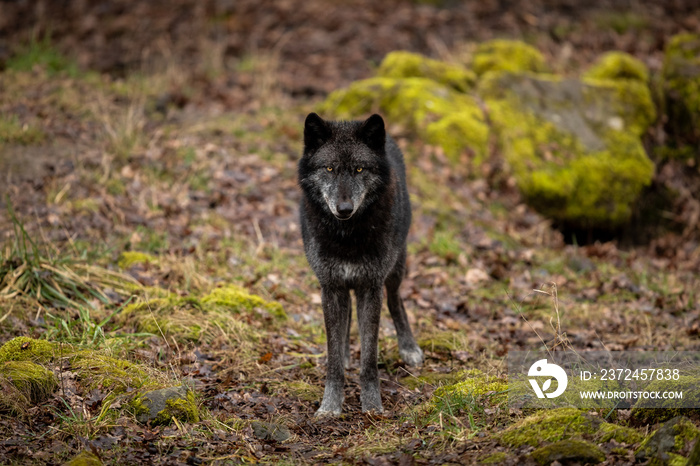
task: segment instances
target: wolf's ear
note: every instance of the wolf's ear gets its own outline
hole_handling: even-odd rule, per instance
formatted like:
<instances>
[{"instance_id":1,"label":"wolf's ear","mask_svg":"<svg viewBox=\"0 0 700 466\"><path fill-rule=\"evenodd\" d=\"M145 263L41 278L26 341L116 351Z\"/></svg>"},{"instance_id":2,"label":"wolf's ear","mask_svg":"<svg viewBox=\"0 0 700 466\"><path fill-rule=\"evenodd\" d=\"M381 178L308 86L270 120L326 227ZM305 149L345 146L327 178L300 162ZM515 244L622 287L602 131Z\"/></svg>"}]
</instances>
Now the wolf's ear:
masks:
<instances>
[{"instance_id":1,"label":"wolf's ear","mask_svg":"<svg viewBox=\"0 0 700 466\"><path fill-rule=\"evenodd\" d=\"M306 117L304 131L304 153L307 154L314 152L324 144L331 136L331 131L326 122L316 113L311 113Z\"/></svg>"},{"instance_id":2,"label":"wolf's ear","mask_svg":"<svg viewBox=\"0 0 700 466\"><path fill-rule=\"evenodd\" d=\"M384 152L386 136L384 122L381 116L377 114L374 114L365 121L361 125L357 133L361 141L365 143L370 148L378 152Z\"/></svg>"}]
</instances>

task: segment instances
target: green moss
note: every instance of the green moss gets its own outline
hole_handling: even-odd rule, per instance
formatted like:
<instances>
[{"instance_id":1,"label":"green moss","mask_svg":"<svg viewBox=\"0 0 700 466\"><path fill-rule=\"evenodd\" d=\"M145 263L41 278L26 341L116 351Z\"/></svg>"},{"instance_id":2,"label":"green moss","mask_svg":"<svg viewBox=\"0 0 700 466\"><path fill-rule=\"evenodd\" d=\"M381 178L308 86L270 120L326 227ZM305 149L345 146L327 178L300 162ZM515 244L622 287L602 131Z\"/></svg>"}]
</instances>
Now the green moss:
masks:
<instances>
[{"instance_id":1,"label":"green moss","mask_svg":"<svg viewBox=\"0 0 700 466\"><path fill-rule=\"evenodd\" d=\"M199 300L195 298L184 298L171 293L166 296L138 302L125 307L115 320L119 322L134 325L137 331L161 335L167 338L174 337L186 340L198 340L205 335L202 325L206 325L210 322L201 320L204 314Z\"/></svg>"},{"instance_id":2,"label":"green moss","mask_svg":"<svg viewBox=\"0 0 700 466\"><path fill-rule=\"evenodd\" d=\"M463 371L462 374L466 379L452 385L443 386L436 389L433 396L434 399L444 398L456 395L470 395L480 396L489 393L496 393L505 391L508 387L506 382L494 376L487 375L476 369L467 371Z\"/></svg>"},{"instance_id":3,"label":"green moss","mask_svg":"<svg viewBox=\"0 0 700 466\"><path fill-rule=\"evenodd\" d=\"M671 37L666 48L663 69L664 90L666 111L668 119L667 125L668 131L675 139L672 144L680 146L687 144L697 147L697 143L700 139L700 35L685 33Z\"/></svg>"},{"instance_id":4,"label":"green moss","mask_svg":"<svg viewBox=\"0 0 700 466\"><path fill-rule=\"evenodd\" d=\"M202 304L209 307L215 306L228 311L239 312L251 311L257 308L262 309L268 312L275 318L281 320L286 320L287 316L282 306L277 302L269 302L258 296L249 293L242 288L235 286L227 286L215 289L210 293L202 298Z\"/></svg>"},{"instance_id":5,"label":"green moss","mask_svg":"<svg viewBox=\"0 0 700 466\"><path fill-rule=\"evenodd\" d=\"M108 390L114 394L121 394L134 389L157 385L157 383L153 378L153 373L142 366L125 360L115 358L93 351L86 350L75 354L71 364L73 369L77 374L80 381L89 391L97 388Z\"/></svg>"},{"instance_id":6,"label":"green moss","mask_svg":"<svg viewBox=\"0 0 700 466\"><path fill-rule=\"evenodd\" d=\"M471 66L473 70L477 75L481 76L490 71L510 71L517 72L526 71L539 73L548 71L544 57L538 50L531 46L519 41L507 40L500 39L484 42L478 46L473 57Z\"/></svg>"},{"instance_id":7,"label":"green moss","mask_svg":"<svg viewBox=\"0 0 700 466\"><path fill-rule=\"evenodd\" d=\"M448 158L455 162L459 161L460 153L468 152L475 166L479 166L488 156L489 129L482 111L476 103L472 101L471 105L462 107L459 111L447 115L434 122L428 124L425 131L425 137L429 143L442 147Z\"/></svg>"},{"instance_id":8,"label":"green moss","mask_svg":"<svg viewBox=\"0 0 700 466\"><path fill-rule=\"evenodd\" d=\"M679 376L679 380L655 380L644 387L644 391L654 392L679 391L683 393L683 400L669 399L641 399L636 402L632 410L632 417L639 422L653 423L670 419L676 416L685 414L696 415L697 409L677 407L679 404L696 407L700 405L700 374L684 374Z\"/></svg>"},{"instance_id":9,"label":"green moss","mask_svg":"<svg viewBox=\"0 0 700 466\"><path fill-rule=\"evenodd\" d=\"M544 410L530 416L503 431L499 439L500 443L506 446L517 447L524 445L530 445L536 447L543 442L553 442L584 434L592 434L597 431L601 421L575 408L561 408L552 410Z\"/></svg>"},{"instance_id":10,"label":"green moss","mask_svg":"<svg viewBox=\"0 0 700 466\"><path fill-rule=\"evenodd\" d=\"M529 204L548 217L573 225L584 227L596 226L609 227L623 223L630 217L633 205L644 187L650 183L654 173L654 165L646 155L639 136L653 119L654 113L648 89L640 82L620 83L612 80L581 83L574 81L561 82L506 74L488 78L482 89L486 97L491 119L494 123L504 155L515 177L518 187Z\"/></svg>"},{"instance_id":11,"label":"green moss","mask_svg":"<svg viewBox=\"0 0 700 466\"><path fill-rule=\"evenodd\" d=\"M377 76L389 78L401 78L420 77L430 79L453 88L458 91L465 92L473 88L477 78L473 72L461 66L432 59L419 54L403 51L396 51L388 54L382 62L377 72Z\"/></svg>"},{"instance_id":12,"label":"green moss","mask_svg":"<svg viewBox=\"0 0 700 466\"><path fill-rule=\"evenodd\" d=\"M538 464L547 465L551 464L556 461L559 462L577 462L585 464L595 463L599 463L605 460L605 453L597 446L587 441L572 439L557 442L538 448L530 454L530 457L535 460Z\"/></svg>"},{"instance_id":13,"label":"green moss","mask_svg":"<svg viewBox=\"0 0 700 466\"><path fill-rule=\"evenodd\" d=\"M486 455L482 458L478 460L478 464L503 464L508 458L508 454L504 452L497 452Z\"/></svg>"},{"instance_id":14,"label":"green moss","mask_svg":"<svg viewBox=\"0 0 700 466\"><path fill-rule=\"evenodd\" d=\"M635 444L641 441L643 437L639 432L631 428L608 423L602 423L597 434L599 442L606 442L614 439L616 442L630 445Z\"/></svg>"},{"instance_id":15,"label":"green moss","mask_svg":"<svg viewBox=\"0 0 700 466\"><path fill-rule=\"evenodd\" d=\"M82 452L69 461L63 466L102 466L103 463L100 460L96 455L90 452L86 451L82 451Z\"/></svg>"},{"instance_id":16,"label":"green moss","mask_svg":"<svg viewBox=\"0 0 700 466\"><path fill-rule=\"evenodd\" d=\"M155 263L159 260L154 256L146 253L133 251L126 251L122 252L118 261L118 266L122 269L127 269L136 264L144 264Z\"/></svg>"},{"instance_id":17,"label":"green moss","mask_svg":"<svg viewBox=\"0 0 700 466\"><path fill-rule=\"evenodd\" d=\"M497 403L505 402L506 398L504 392L507 388L506 382L496 377L487 375L475 369L468 371L464 371L464 379L454 384L441 386L435 390L431 399L426 406L426 414L433 419L437 413L445 413L454 416L462 412L473 412L486 402ZM494 397L484 398L488 395L495 395Z\"/></svg>"},{"instance_id":18,"label":"green moss","mask_svg":"<svg viewBox=\"0 0 700 466\"><path fill-rule=\"evenodd\" d=\"M463 107L470 107L474 105L473 98L455 91L430 79L417 77L409 78L394 78L376 77L352 83L348 88L334 91L319 108L320 113L326 113L342 118L355 118L371 112L382 112L390 122L414 129L424 129L431 121L436 121L442 117L459 111Z\"/></svg>"},{"instance_id":19,"label":"green moss","mask_svg":"<svg viewBox=\"0 0 700 466\"><path fill-rule=\"evenodd\" d=\"M60 355L60 348L56 344L43 340L38 340L27 337L16 337L3 345L0 349L0 362L11 361L32 361L40 363L47 363Z\"/></svg>"},{"instance_id":20,"label":"green moss","mask_svg":"<svg viewBox=\"0 0 700 466\"><path fill-rule=\"evenodd\" d=\"M647 67L641 61L626 53L617 51L613 51L602 55L583 75L584 78L600 79L605 80L636 80L646 84L649 80L649 73Z\"/></svg>"},{"instance_id":21,"label":"green moss","mask_svg":"<svg viewBox=\"0 0 700 466\"><path fill-rule=\"evenodd\" d=\"M58 380L54 373L47 369L26 359L25 361L12 361L0 362L0 412L4 411L16 414L20 414L30 406L42 403L58 388Z\"/></svg>"},{"instance_id":22,"label":"green moss","mask_svg":"<svg viewBox=\"0 0 700 466\"><path fill-rule=\"evenodd\" d=\"M200 418L199 411L195 397L194 392L190 390L187 394L186 398L170 399L166 401L166 408L159 412L152 424L161 425L169 424L174 417L175 418L181 421L194 423L199 421Z\"/></svg>"},{"instance_id":23,"label":"green moss","mask_svg":"<svg viewBox=\"0 0 700 466\"><path fill-rule=\"evenodd\" d=\"M257 332L239 316L255 312L269 317L277 323L286 320L286 314L280 303L267 301L259 296L251 294L237 286L226 286L215 290L200 298L195 296L181 297L171 292L156 298L135 303L126 307L116 318L118 322L135 326L138 331L193 341L203 340L210 341L217 336L224 334L241 346L257 341Z\"/></svg>"}]
</instances>

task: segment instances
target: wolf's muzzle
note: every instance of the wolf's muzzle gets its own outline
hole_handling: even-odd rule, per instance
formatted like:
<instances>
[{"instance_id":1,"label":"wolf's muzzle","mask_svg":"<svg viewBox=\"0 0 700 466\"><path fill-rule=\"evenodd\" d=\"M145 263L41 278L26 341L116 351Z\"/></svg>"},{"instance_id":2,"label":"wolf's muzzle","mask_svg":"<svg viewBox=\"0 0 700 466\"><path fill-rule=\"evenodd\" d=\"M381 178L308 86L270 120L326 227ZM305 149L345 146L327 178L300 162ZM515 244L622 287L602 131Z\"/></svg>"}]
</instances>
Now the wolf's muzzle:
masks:
<instances>
[{"instance_id":1,"label":"wolf's muzzle","mask_svg":"<svg viewBox=\"0 0 700 466\"><path fill-rule=\"evenodd\" d=\"M336 213L337 211L336 218L343 220L349 219L352 215L354 211L354 207L352 202L347 201L343 201L336 205Z\"/></svg>"}]
</instances>

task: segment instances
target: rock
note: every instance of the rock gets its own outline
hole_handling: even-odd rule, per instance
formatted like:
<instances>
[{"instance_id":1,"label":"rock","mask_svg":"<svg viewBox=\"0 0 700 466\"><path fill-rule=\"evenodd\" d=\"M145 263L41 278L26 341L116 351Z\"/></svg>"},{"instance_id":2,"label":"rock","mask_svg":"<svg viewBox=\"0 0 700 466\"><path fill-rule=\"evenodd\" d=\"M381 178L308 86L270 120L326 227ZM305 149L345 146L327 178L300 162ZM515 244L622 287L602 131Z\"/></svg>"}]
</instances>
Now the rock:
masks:
<instances>
[{"instance_id":1,"label":"rock","mask_svg":"<svg viewBox=\"0 0 700 466\"><path fill-rule=\"evenodd\" d=\"M513 172L517 185L527 202L542 214L569 226L611 228L623 223L630 217L633 205L644 187L650 184L654 173L654 165L645 153L640 137L656 117L648 86L636 80L581 80L513 73L490 73L480 82L479 91L486 100L490 118L494 123L504 155Z\"/></svg>"},{"instance_id":2,"label":"rock","mask_svg":"<svg viewBox=\"0 0 700 466\"><path fill-rule=\"evenodd\" d=\"M660 428L650 435L643 441L635 453L635 457L640 461L650 460L649 464L667 464L674 460L678 460L681 452L685 449L688 444L694 440L700 439L700 432L693 424L690 420L682 416L677 416L661 425ZM684 460L681 464L685 464Z\"/></svg>"},{"instance_id":3,"label":"rock","mask_svg":"<svg viewBox=\"0 0 700 466\"><path fill-rule=\"evenodd\" d=\"M544 57L537 49L520 41L498 39L481 43L477 48L473 57L471 66L474 72L479 76L491 71L531 72L536 73L542 73L548 71Z\"/></svg>"},{"instance_id":4,"label":"rock","mask_svg":"<svg viewBox=\"0 0 700 466\"><path fill-rule=\"evenodd\" d=\"M584 464L596 464L605 460L605 453L597 446L587 441L572 439L568 439L538 448L530 454L530 457L540 464L545 465L549 465L556 461L561 462L576 462Z\"/></svg>"},{"instance_id":5,"label":"rock","mask_svg":"<svg viewBox=\"0 0 700 466\"><path fill-rule=\"evenodd\" d=\"M255 420L251 422L254 434L256 437L262 440L273 440L279 442L283 442L291 437L291 433L287 427L281 424L269 423Z\"/></svg>"},{"instance_id":6,"label":"rock","mask_svg":"<svg viewBox=\"0 0 700 466\"><path fill-rule=\"evenodd\" d=\"M666 131L673 136L675 145L679 147L686 145L690 146L695 145L695 152L697 156L697 145L700 141L700 35L684 33L675 36L670 39L666 48L663 69L664 90L667 119ZM692 149L688 149L685 154L692 153Z\"/></svg>"},{"instance_id":7,"label":"rock","mask_svg":"<svg viewBox=\"0 0 700 466\"><path fill-rule=\"evenodd\" d=\"M476 81L476 75L470 70L458 65L431 59L422 55L405 51L396 51L390 53L385 57L377 71L377 76L389 78L401 78L420 77L427 78L462 92L466 92L474 88Z\"/></svg>"},{"instance_id":8,"label":"rock","mask_svg":"<svg viewBox=\"0 0 700 466\"><path fill-rule=\"evenodd\" d=\"M84 450L65 464L64 466L102 466L102 461L94 454L90 452Z\"/></svg>"},{"instance_id":9,"label":"rock","mask_svg":"<svg viewBox=\"0 0 700 466\"><path fill-rule=\"evenodd\" d=\"M194 393L185 386L165 388L144 393L135 399L132 403L135 408L137 420L143 423L151 421L155 424L168 424L173 417L186 422L199 422L199 413L194 397Z\"/></svg>"}]
</instances>

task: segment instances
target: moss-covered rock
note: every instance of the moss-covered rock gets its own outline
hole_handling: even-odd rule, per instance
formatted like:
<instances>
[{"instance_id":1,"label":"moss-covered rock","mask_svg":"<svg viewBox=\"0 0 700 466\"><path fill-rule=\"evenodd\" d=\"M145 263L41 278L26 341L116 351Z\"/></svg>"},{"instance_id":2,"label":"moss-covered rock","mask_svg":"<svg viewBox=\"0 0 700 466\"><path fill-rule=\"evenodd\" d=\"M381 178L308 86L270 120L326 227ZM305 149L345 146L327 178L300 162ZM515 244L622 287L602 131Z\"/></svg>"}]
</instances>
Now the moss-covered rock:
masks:
<instances>
[{"instance_id":1,"label":"moss-covered rock","mask_svg":"<svg viewBox=\"0 0 700 466\"><path fill-rule=\"evenodd\" d=\"M666 47L663 71L665 102L667 117L666 131L674 137L675 146L694 145L700 142L700 35L685 33L674 36L670 39ZM696 146L694 153L698 153ZM682 152L687 154L693 152Z\"/></svg>"},{"instance_id":2,"label":"moss-covered rock","mask_svg":"<svg viewBox=\"0 0 700 466\"><path fill-rule=\"evenodd\" d=\"M287 316L281 304L277 302L273 302L267 301L260 297L249 293L242 288L235 286L227 286L215 289L207 295L203 297L201 301L203 305L212 309L237 313L240 313L257 309L263 310L267 312L275 318L282 320L286 320Z\"/></svg>"},{"instance_id":3,"label":"moss-covered rock","mask_svg":"<svg viewBox=\"0 0 700 466\"><path fill-rule=\"evenodd\" d=\"M134 326L137 331L151 333L184 340L197 341L201 340L210 341L223 332L239 345L244 345L257 341L257 332L239 316L255 312L261 317L267 316L274 321L279 322L286 319L286 315L280 303L267 301L236 286L228 286L216 289L201 298L194 296L182 297L173 293L129 305L115 318L118 322Z\"/></svg>"},{"instance_id":4,"label":"moss-covered rock","mask_svg":"<svg viewBox=\"0 0 700 466\"><path fill-rule=\"evenodd\" d=\"M462 107L475 105L473 98L430 79L421 77L397 78L377 77L354 82L347 88L332 92L320 107L320 112L343 118L355 118L371 112L381 112L391 122L412 129L422 130L431 122L436 121L445 116L459 111Z\"/></svg>"},{"instance_id":5,"label":"moss-covered rock","mask_svg":"<svg viewBox=\"0 0 700 466\"><path fill-rule=\"evenodd\" d=\"M481 43L477 48L472 59L471 68L477 75L481 76L490 71L503 71L543 73L548 71L544 57L538 50L531 46L520 41L498 39Z\"/></svg>"},{"instance_id":6,"label":"moss-covered rock","mask_svg":"<svg viewBox=\"0 0 700 466\"><path fill-rule=\"evenodd\" d=\"M120 394L131 390L158 384L159 378L155 376L155 372L141 365L88 350L76 353L72 358L71 367L76 373L81 384L88 390L99 388L115 394Z\"/></svg>"},{"instance_id":7,"label":"moss-covered rock","mask_svg":"<svg viewBox=\"0 0 700 466\"><path fill-rule=\"evenodd\" d=\"M663 392L670 391L683 393L683 399L639 399L632 408L632 418L638 423L654 423L664 421L680 415L687 415L694 418L698 418L698 410L693 408L700 406L700 373L685 373L679 376L678 380L654 380L644 387L645 392Z\"/></svg>"},{"instance_id":8,"label":"moss-covered rock","mask_svg":"<svg viewBox=\"0 0 700 466\"><path fill-rule=\"evenodd\" d=\"M499 440L502 445L513 447L519 447L525 445L538 446L544 442L555 442L584 434L591 435L597 432L602 421L575 408L561 408L550 410L544 410L534 414L509 427L500 435Z\"/></svg>"},{"instance_id":9,"label":"moss-covered rock","mask_svg":"<svg viewBox=\"0 0 700 466\"><path fill-rule=\"evenodd\" d=\"M649 82L649 73L647 67L641 61L626 53L617 51L613 51L605 54L598 58L594 64L582 75L585 78L604 80L635 80L645 84Z\"/></svg>"},{"instance_id":10,"label":"moss-covered rock","mask_svg":"<svg viewBox=\"0 0 700 466\"><path fill-rule=\"evenodd\" d=\"M427 78L448 86L460 92L466 92L474 87L476 80L476 75L470 70L458 65L431 59L422 55L405 51L396 51L390 53L385 57L377 71L377 76L389 78L401 78L420 77Z\"/></svg>"},{"instance_id":11,"label":"moss-covered rock","mask_svg":"<svg viewBox=\"0 0 700 466\"><path fill-rule=\"evenodd\" d=\"M90 452L86 451L82 451L82 452L63 465L66 466L102 466L102 461L94 454Z\"/></svg>"},{"instance_id":12,"label":"moss-covered rock","mask_svg":"<svg viewBox=\"0 0 700 466\"><path fill-rule=\"evenodd\" d=\"M39 340L27 337L17 337L0 346L0 362L11 361L32 361L44 364L60 356L59 345L43 340Z\"/></svg>"},{"instance_id":13,"label":"moss-covered rock","mask_svg":"<svg viewBox=\"0 0 700 466\"><path fill-rule=\"evenodd\" d=\"M173 419L185 422L199 422L200 415L194 392L183 386L171 387L146 392L134 398L131 403L131 407L138 421L144 423L150 421L155 425L166 425L171 423Z\"/></svg>"},{"instance_id":14,"label":"moss-covered rock","mask_svg":"<svg viewBox=\"0 0 700 466\"><path fill-rule=\"evenodd\" d=\"M455 162L459 160L460 153L467 152L475 166L479 166L488 157L489 128L485 121L483 113L475 102L470 105L463 107L460 111L446 115L438 120L428 124L425 130L425 137L428 142L442 148L449 159Z\"/></svg>"},{"instance_id":15,"label":"moss-covered rock","mask_svg":"<svg viewBox=\"0 0 700 466\"><path fill-rule=\"evenodd\" d=\"M526 371L519 374L514 374L509 377L509 385L508 400L511 407L532 409L573 408L589 410L598 409L610 410L616 407L617 399L593 398L582 399L579 394L580 391L594 392L599 391L606 392L620 390L620 383L615 380L600 380L595 378L585 381L578 377L569 377L566 391L554 398L539 398L535 396ZM555 390L559 384L555 379L550 391Z\"/></svg>"},{"instance_id":16,"label":"moss-covered rock","mask_svg":"<svg viewBox=\"0 0 700 466\"><path fill-rule=\"evenodd\" d=\"M638 443L643 439L643 436L636 430L632 428L608 423L602 423L600 426L596 437L599 442L607 442L614 439L618 443L622 443L630 445Z\"/></svg>"},{"instance_id":17,"label":"moss-covered rock","mask_svg":"<svg viewBox=\"0 0 700 466\"><path fill-rule=\"evenodd\" d=\"M648 88L642 83L632 80L565 80L510 73L490 74L480 85L480 91L487 100L490 117L495 125L503 152L521 192L529 204L545 215L562 223L578 227L613 227L627 221L642 189L650 183L654 173L654 165L647 157L639 137L653 120L655 113Z\"/></svg>"},{"instance_id":18,"label":"moss-covered rock","mask_svg":"<svg viewBox=\"0 0 700 466\"><path fill-rule=\"evenodd\" d=\"M438 404L447 399L464 397L469 396L479 396L487 394L504 392L508 387L507 383L503 380L497 377L488 375L476 369L467 371L463 371L461 375L465 378L454 384L438 387L433 394L433 401Z\"/></svg>"},{"instance_id":19,"label":"moss-covered rock","mask_svg":"<svg viewBox=\"0 0 700 466\"><path fill-rule=\"evenodd\" d=\"M12 361L0 362L0 412L9 412L15 414L20 414L29 407L43 402L58 388L58 380L53 372L31 361Z\"/></svg>"},{"instance_id":20,"label":"moss-covered rock","mask_svg":"<svg viewBox=\"0 0 700 466\"><path fill-rule=\"evenodd\" d=\"M585 464L596 464L605 460L605 453L596 445L586 441L574 439L569 439L556 442L552 444L541 447L531 453L529 456L539 464L548 465L557 461L561 463L574 462Z\"/></svg>"},{"instance_id":21,"label":"moss-covered rock","mask_svg":"<svg viewBox=\"0 0 700 466\"><path fill-rule=\"evenodd\" d=\"M700 441L700 430L688 419L682 416L678 416L666 422L658 429L648 436L640 445L634 454L638 460L649 460L649 465L678 464L686 464L685 458L681 454L688 454L690 450L690 444L694 441Z\"/></svg>"}]
</instances>

